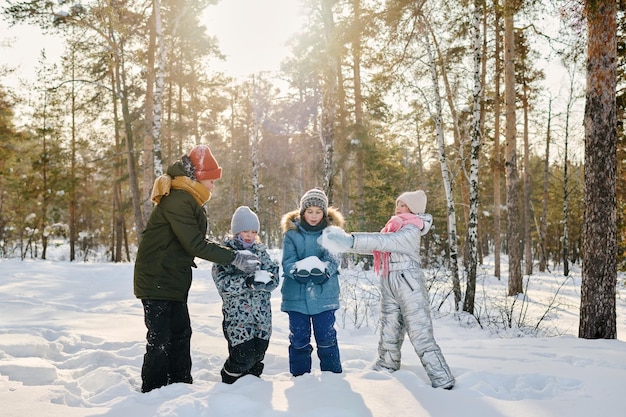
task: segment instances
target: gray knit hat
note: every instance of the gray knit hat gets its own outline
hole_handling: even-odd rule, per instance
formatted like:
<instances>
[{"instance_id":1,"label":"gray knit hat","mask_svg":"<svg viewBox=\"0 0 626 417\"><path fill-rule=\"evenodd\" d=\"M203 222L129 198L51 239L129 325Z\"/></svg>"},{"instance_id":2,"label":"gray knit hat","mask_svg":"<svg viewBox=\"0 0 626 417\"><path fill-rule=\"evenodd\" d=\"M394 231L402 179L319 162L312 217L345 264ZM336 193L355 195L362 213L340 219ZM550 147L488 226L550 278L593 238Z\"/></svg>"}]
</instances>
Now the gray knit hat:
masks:
<instances>
[{"instance_id":1,"label":"gray knit hat","mask_svg":"<svg viewBox=\"0 0 626 417\"><path fill-rule=\"evenodd\" d=\"M232 217L231 224L231 234L236 235L243 231L253 231L260 232L260 223L257 215L247 206L239 206L235 211Z\"/></svg>"},{"instance_id":2,"label":"gray knit hat","mask_svg":"<svg viewBox=\"0 0 626 417\"><path fill-rule=\"evenodd\" d=\"M300 203L300 215L302 215L306 209L313 206L318 207L322 209L326 216L328 212L328 199L324 191L319 188L315 188L306 192L302 197Z\"/></svg>"}]
</instances>

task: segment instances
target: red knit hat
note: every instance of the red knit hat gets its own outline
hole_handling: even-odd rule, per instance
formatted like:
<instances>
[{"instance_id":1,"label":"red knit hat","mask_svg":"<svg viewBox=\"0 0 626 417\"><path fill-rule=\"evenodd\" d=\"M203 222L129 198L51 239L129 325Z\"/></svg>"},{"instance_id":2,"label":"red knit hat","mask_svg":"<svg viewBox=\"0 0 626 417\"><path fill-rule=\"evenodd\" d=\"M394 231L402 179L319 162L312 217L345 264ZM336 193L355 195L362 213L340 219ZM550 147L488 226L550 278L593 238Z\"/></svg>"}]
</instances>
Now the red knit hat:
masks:
<instances>
[{"instance_id":1,"label":"red knit hat","mask_svg":"<svg viewBox=\"0 0 626 417\"><path fill-rule=\"evenodd\" d=\"M222 169L218 164L209 147L205 145L197 145L190 151L188 155L193 166L195 168L194 173L194 177L198 180L216 180L221 178L222 174Z\"/></svg>"}]
</instances>

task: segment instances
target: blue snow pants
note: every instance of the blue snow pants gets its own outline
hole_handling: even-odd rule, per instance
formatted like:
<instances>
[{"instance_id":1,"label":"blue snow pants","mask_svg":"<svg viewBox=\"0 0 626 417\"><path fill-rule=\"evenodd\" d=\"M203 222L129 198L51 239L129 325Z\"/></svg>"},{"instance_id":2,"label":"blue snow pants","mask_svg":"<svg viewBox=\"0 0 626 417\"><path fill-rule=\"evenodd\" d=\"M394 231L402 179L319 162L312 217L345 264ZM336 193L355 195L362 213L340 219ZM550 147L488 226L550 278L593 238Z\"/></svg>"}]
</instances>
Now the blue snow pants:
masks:
<instances>
[{"instance_id":1,"label":"blue snow pants","mask_svg":"<svg viewBox=\"0 0 626 417\"><path fill-rule=\"evenodd\" d=\"M311 356L313 349L310 342L311 338L311 329L312 327L317 349L317 354L320 361L320 367L321 371L328 371L336 373L342 373L342 368L335 327L335 310L330 310L314 315L309 315L291 311L288 312L290 333L289 358L290 373L294 376L298 376L311 372L312 361Z\"/></svg>"}]
</instances>

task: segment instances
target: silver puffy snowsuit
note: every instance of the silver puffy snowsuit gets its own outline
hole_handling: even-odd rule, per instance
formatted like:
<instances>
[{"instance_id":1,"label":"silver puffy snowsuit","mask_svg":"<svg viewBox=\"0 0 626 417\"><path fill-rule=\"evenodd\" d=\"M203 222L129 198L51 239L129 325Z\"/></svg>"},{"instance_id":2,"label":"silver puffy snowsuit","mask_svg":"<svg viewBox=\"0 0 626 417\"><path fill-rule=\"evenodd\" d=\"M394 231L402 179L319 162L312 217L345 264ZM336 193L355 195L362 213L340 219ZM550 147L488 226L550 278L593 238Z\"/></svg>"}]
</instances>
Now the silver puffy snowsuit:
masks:
<instances>
[{"instance_id":1,"label":"silver puffy snowsuit","mask_svg":"<svg viewBox=\"0 0 626 417\"><path fill-rule=\"evenodd\" d=\"M352 233L354 240L351 252L368 253L375 251L390 252L389 277L381 276L381 301L380 322L381 328L376 369L394 371L399 369L401 364L401 348L405 334L407 334L431 381L433 387L451 388L456 382L434 337L428 295L423 272L420 267L420 237L428 231L431 224L427 222L422 231L417 226L409 224L392 233ZM428 214L425 219L431 223L432 219Z\"/></svg>"}]
</instances>

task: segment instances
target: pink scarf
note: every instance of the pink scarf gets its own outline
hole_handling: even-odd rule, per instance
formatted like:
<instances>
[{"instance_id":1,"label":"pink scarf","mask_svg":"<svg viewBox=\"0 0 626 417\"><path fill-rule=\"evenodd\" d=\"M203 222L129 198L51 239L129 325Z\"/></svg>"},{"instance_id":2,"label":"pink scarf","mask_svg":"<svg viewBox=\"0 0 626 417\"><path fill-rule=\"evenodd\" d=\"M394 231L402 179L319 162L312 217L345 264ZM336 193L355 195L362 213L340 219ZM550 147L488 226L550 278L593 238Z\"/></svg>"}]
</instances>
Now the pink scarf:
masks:
<instances>
[{"instance_id":1,"label":"pink scarf","mask_svg":"<svg viewBox=\"0 0 626 417\"><path fill-rule=\"evenodd\" d=\"M381 233L392 233L397 231L408 224L416 225L420 230L424 228L424 223L422 219L416 215L411 213L403 213L401 214L392 216L381 231ZM383 277L388 277L389 273L389 266L390 252L373 251L374 261L374 272ZM381 275L381 264L383 269Z\"/></svg>"}]
</instances>

